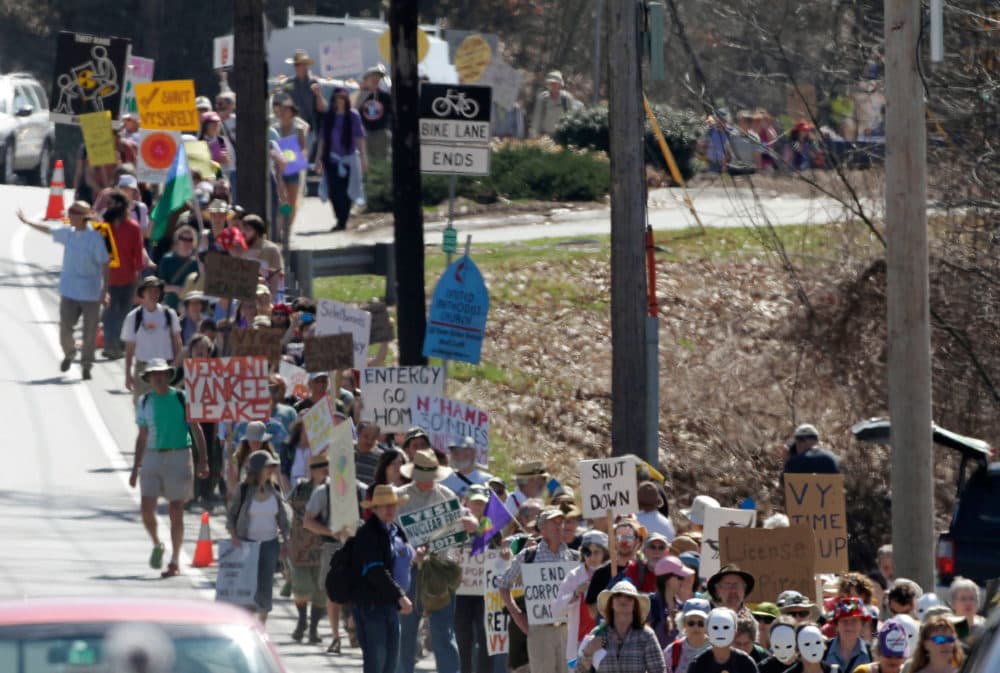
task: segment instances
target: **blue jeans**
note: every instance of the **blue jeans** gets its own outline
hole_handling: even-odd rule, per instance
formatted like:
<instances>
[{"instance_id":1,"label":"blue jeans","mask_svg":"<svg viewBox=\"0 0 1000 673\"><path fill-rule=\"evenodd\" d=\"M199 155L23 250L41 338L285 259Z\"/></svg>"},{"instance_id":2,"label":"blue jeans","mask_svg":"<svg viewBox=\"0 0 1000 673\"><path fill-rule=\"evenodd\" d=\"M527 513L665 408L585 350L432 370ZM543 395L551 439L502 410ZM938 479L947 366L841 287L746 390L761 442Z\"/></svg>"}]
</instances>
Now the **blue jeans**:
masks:
<instances>
[{"instance_id":1,"label":"blue jeans","mask_svg":"<svg viewBox=\"0 0 1000 673\"><path fill-rule=\"evenodd\" d=\"M121 339L121 331L125 317L132 308L136 290L135 282L125 285L109 285L108 289L109 297L109 304L104 309L102 320L102 326L104 337L104 349L114 351L124 351L124 344Z\"/></svg>"},{"instance_id":2,"label":"blue jeans","mask_svg":"<svg viewBox=\"0 0 1000 673\"><path fill-rule=\"evenodd\" d=\"M437 673L459 673L459 656L455 633L455 599L453 595L450 602L445 608L430 613L428 617L432 647L435 659ZM400 615L401 636L400 641L400 658L397 673L414 673L415 666L419 623L423 612L423 607L419 597L419 572L414 572L408 596L415 607L410 615Z\"/></svg>"},{"instance_id":3,"label":"blue jeans","mask_svg":"<svg viewBox=\"0 0 1000 673\"><path fill-rule=\"evenodd\" d=\"M354 606L353 613L357 637L363 656L363 673L395 673L398 663L400 640L400 617L397 607L393 605L381 606Z\"/></svg>"}]
</instances>

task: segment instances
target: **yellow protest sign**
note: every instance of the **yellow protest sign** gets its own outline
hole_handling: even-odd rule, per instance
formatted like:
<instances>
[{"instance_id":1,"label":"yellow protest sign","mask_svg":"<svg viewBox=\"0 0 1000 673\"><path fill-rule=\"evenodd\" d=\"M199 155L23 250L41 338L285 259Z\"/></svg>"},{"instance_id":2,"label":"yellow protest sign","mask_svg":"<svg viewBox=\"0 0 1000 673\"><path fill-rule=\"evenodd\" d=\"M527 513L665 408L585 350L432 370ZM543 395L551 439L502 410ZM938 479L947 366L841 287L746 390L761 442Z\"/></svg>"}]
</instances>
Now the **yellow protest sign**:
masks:
<instances>
[{"instance_id":1,"label":"yellow protest sign","mask_svg":"<svg viewBox=\"0 0 1000 673\"><path fill-rule=\"evenodd\" d=\"M95 220L91 220L91 225L103 238L109 254L109 268L118 268L120 265L120 259L110 225L109 223Z\"/></svg>"},{"instance_id":2,"label":"yellow protest sign","mask_svg":"<svg viewBox=\"0 0 1000 673\"><path fill-rule=\"evenodd\" d=\"M140 118L144 129L190 131L197 131L200 127L200 118L195 105L195 89L193 80L171 80L136 84L135 89Z\"/></svg>"},{"instance_id":3,"label":"yellow protest sign","mask_svg":"<svg viewBox=\"0 0 1000 673\"><path fill-rule=\"evenodd\" d=\"M93 166L99 166L111 164L116 164L118 160L111 123L111 111L101 111L79 115L79 122L83 135L89 163Z\"/></svg>"},{"instance_id":4,"label":"yellow protest sign","mask_svg":"<svg viewBox=\"0 0 1000 673\"><path fill-rule=\"evenodd\" d=\"M492 60L492 51L490 45L482 35L474 34L465 38L456 50L454 56L454 65L462 83L470 84L478 82L489 66Z\"/></svg>"},{"instance_id":5,"label":"yellow protest sign","mask_svg":"<svg viewBox=\"0 0 1000 673\"><path fill-rule=\"evenodd\" d=\"M391 42L390 29L386 29L379 37L377 42L380 54L387 63L391 63ZM426 32L419 28L417 30L417 49L418 63L423 61L426 57L430 46L430 42Z\"/></svg>"},{"instance_id":6,"label":"yellow protest sign","mask_svg":"<svg viewBox=\"0 0 1000 673\"><path fill-rule=\"evenodd\" d=\"M206 141L184 141L184 147L190 169L199 173L204 180L210 180L214 178L216 171L212 161L209 147Z\"/></svg>"}]
</instances>

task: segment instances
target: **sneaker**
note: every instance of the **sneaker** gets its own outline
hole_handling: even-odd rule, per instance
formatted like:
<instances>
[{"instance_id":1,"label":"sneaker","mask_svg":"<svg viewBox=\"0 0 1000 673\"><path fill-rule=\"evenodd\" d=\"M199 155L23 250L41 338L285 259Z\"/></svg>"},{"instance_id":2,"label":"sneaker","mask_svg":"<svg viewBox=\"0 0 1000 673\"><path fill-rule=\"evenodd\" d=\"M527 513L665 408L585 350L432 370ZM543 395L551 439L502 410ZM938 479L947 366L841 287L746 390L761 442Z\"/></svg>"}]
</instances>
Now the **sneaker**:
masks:
<instances>
[{"instance_id":1,"label":"sneaker","mask_svg":"<svg viewBox=\"0 0 1000 673\"><path fill-rule=\"evenodd\" d=\"M88 365L82 368L82 379L86 381L92 379L91 369Z\"/></svg>"},{"instance_id":2,"label":"sneaker","mask_svg":"<svg viewBox=\"0 0 1000 673\"><path fill-rule=\"evenodd\" d=\"M68 371L71 365L72 361L72 355L63 359L60 364L60 372L64 372Z\"/></svg>"},{"instance_id":3,"label":"sneaker","mask_svg":"<svg viewBox=\"0 0 1000 673\"><path fill-rule=\"evenodd\" d=\"M161 578L167 578L175 576L180 574L179 569L179 565L173 562L169 562L167 567L168 568L161 573Z\"/></svg>"},{"instance_id":4,"label":"sneaker","mask_svg":"<svg viewBox=\"0 0 1000 673\"><path fill-rule=\"evenodd\" d=\"M102 352L102 356L108 360L114 360L121 359L125 354L121 351L110 349L104 349Z\"/></svg>"},{"instance_id":5,"label":"sneaker","mask_svg":"<svg viewBox=\"0 0 1000 673\"><path fill-rule=\"evenodd\" d=\"M160 569L162 566L162 561L165 549L163 543L155 545L150 557L149 564L152 569Z\"/></svg>"}]
</instances>

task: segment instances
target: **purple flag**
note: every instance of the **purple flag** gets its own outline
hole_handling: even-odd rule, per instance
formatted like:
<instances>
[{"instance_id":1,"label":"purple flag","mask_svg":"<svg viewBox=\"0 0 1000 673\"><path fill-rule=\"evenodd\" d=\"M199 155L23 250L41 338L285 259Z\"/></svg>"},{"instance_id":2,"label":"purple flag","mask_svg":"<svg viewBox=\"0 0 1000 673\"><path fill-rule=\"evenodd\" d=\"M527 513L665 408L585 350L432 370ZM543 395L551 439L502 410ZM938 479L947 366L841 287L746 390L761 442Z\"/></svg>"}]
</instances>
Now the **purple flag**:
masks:
<instances>
[{"instance_id":1,"label":"purple flag","mask_svg":"<svg viewBox=\"0 0 1000 673\"><path fill-rule=\"evenodd\" d=\"M503 503L491 489L490 498L472 542L471 555L476 555L484 551L489 541L503 529L513 518Z\"/></svg>"},{"instance_id":2,"label":"purple flag","mask_svg":"<svg viewBox=\"0 0 1000 673\"><path fill-rule=\"evenodd\" d=\"M286 163L284 171L284 175L292 175L308 168L308 163L305 158L297 135L293 135L279 138L278 145L284 156Z\"/></svg>"}]
</instances>

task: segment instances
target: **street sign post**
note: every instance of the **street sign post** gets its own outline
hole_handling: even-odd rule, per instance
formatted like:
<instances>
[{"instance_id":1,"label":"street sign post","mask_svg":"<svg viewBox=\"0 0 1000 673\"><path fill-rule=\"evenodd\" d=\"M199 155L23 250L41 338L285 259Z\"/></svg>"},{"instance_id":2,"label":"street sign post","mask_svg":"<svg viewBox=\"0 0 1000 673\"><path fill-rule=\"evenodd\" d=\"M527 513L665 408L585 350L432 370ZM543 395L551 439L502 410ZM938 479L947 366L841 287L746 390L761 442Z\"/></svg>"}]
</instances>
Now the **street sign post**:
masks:
<instances>
[{"instance_id":1,"label":"street sign post","mask_svg":"<svg viewBox=\"0 0 1000 673\"><path fill-rule=\"evenodd\" d=\"M489 175L490 157L492 91L490 87L480 86L457 86L424 83L421 88L420 105L421 172L427 173L457 175Z\"/></svg>"}]
</instances>

